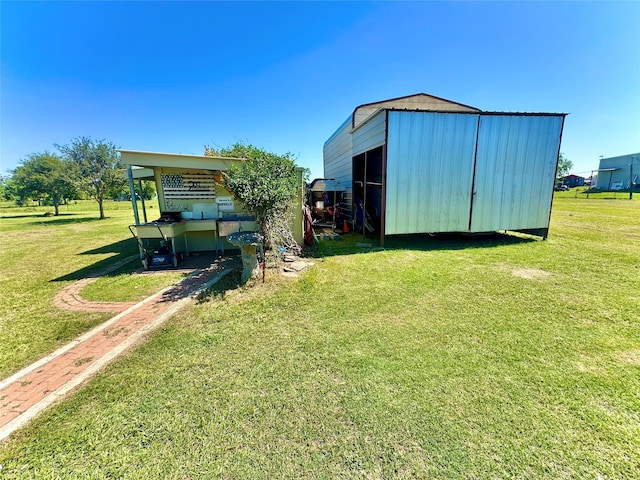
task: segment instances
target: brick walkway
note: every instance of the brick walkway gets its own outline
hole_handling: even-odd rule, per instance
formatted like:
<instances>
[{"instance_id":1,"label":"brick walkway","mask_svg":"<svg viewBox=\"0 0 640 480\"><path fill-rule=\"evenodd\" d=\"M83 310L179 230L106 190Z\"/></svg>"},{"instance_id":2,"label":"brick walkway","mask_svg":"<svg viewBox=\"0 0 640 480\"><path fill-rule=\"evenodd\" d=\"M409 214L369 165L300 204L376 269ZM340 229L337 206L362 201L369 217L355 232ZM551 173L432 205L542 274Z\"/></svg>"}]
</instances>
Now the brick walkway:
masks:
<instances>
[{"instance_id":1,"label":"brick walkway","mask_svg":"<svg viewBox=\"0 0 640 480\"><path fill-rule=\"evenodd\" d=\"M124 311L47 356L0 382L0 441L17 429L25 425L48 407L90 378L125 351L140 342L147 334L155 329L185 305L200 291L206 288L239 265L237 260L227 258L195 272L180 282L152 296L137 304L124 306Z\"/></svg>"},{"instance_id":2,"label":"brick walkway","mask_svg":"<svg viewBox=\"0 0 640 480\"><path fill-rule=\"evenodd\" d=\"M137 302L92 302L83 298L80 293L82 289L102 276L115 270L128 263L139 259L139 255L133 255L113 264L108 268L88 277L77 281L64 288L56 296L53 301L55 306L62 309L76 311L107 312L121 312L135 305Z\"/></svg>"}]
</instances>

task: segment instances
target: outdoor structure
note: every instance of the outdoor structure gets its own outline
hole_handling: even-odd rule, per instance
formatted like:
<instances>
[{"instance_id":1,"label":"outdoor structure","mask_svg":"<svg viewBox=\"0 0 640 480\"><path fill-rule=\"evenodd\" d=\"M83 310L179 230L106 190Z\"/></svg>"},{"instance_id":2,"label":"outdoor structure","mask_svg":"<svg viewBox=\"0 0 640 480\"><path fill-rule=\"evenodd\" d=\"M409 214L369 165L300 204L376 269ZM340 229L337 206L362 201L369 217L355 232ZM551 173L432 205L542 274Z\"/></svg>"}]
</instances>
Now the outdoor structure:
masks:
<instances>
[{"instance_id":1,"label":"outdoor structure","mask_svg":"<svg viewBox=\"0 0 640 480\"><path fill-rule=\"evenodd\" d=\"M162 247L166 250L153 256L154 261L164 264L168 261L163 255L171 256L174 264L180 256L201 251L218 251L223 253L225 248L237 248L227 241L227 236L236 232L254 231L256 227L255 220L222 184L222 176L233 164L245 160L235 158L189 155L120 150L121 161L127 168L127 176L129 180L135 224L129 227L139 241L143 266L149 259L145 252L146 245L158 240L168 244ZM149 214L142 200L142 219L138 208L136 182L147 180L155 182L160 212L155 214L153 221L148 218ZM302 244L302 208L303 190L302 186L296 207L293 230L297 243ZM302 185L302 169L300 169L300 181Z\"/></svg>"},{"instance_id":2,"label":"outdoor structure","mask_svg":"<svg viewBox=\"0 0 640 480\"><path fill-rule=\"evenodd\" d=\"M565 113L517 113L489 112L426 94L418 94L359 106L324 144L324 176L339 181L346 188L341 209L355 229L379 232L382 245L385 235L417 233L519 231L547 237L555 177Z\"/></svg>"},{"instance_id":3,"label":"outdoor structure","mask_svg":"<svg viewBox=\"0 0 640 480\"><path fill-rule=\"evenodd\" d=\"M631 185L635 186L639 184L640 164L640 152L637 153L601 159L599 165L597 172L597 181L594 187L600 190L606 191L629 190Z\"/></svg>"},{"instance_id":4,"label":"outdoor structure","mask_svg":"<svg viewBox=\"0 0 640 480\"><path fill-rule=\"evenodd\" d=\"M570 188L578 187L580 186L584 186L585 184L585 177L573 174L571 174L566 176L561 179L563 184L567 185Z\"/></svg>"}]
</instances>

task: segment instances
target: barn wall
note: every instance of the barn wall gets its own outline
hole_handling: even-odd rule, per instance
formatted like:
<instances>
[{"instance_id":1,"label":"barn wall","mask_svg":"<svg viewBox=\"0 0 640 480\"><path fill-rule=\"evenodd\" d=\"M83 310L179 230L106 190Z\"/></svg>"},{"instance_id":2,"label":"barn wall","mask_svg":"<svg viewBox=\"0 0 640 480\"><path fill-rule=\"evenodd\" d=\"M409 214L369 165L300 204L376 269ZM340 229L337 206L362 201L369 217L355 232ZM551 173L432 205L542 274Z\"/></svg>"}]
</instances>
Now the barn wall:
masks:
<instances>
[{"instance_id":1,"label":"barn wall","mask_svg":"<svg viewBox=\"0 0 640 480\"><path fill-rule=\"evenodd\" d=\"M351 122L351 117L348 118L331 137L325 143L323 150L324 178L330 178L339 181L345 189L345 193L341 207L341 213L349 219L351 215L352 195L352 147Z\"/></svg>"},{"instance_id":2,"label":"barn wall","mask_svg":"<svg viewBox=\"0 0 640 480\"><path fill-rule=\"evenodd\" d=\"M352 132L352 157L372 149L383 145L385 141L386 111L379 111L379 112L359 128Z\"/></svg>"},{"instance_id":3,"label":"barn wall","mask_svg":"<svg viewBox=\"0 0 640 480\"><path fill-rule=\"evenodd\" d=\"M479 115L473 114L389 111L387 154L387 180L385 234L393 234L464 231L468 230L475 145Z\"/></svg>"},{"instance_id":4,"label":"barn wall","mask_svg":"<svg viewBox=\"0 0 640 480\"><path fill-rule=\"evenodd\" d=\"M351 173L352 141L350 131L350 117L342 125L325 144L323 149L324 171L324 178L332 178L338 180L351 182Z\"/></svg>"},{"instance_id":5,"label":"barn wall","mask_svg":"<svg viewBox=\"0 0 640 480\"><path fill-rule=\"evenodd\" d=\"M506 114L504 115L481 115L475 171L474 198L470 231L475 232L487 232L491 231L548 228L553 189L559 146L564 116L549 116Z\"/></svg>"}]
</instances>

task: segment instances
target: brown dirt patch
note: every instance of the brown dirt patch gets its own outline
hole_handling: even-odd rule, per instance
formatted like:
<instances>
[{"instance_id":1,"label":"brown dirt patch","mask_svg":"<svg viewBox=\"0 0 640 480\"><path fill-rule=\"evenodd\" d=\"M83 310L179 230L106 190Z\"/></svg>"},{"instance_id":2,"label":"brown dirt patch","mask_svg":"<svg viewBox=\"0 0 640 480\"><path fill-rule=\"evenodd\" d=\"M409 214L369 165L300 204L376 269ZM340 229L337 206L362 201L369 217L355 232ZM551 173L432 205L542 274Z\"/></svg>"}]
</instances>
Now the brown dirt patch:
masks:
<instances>
[{"instance_id":1,"label":"brown dirt patch","mask_svg":"<svg viewBox=\"0 0 640 480\"><path fill-rule=\"evenodd\" d=\"M511 268L510 271L514 276L530 280L537 280L549 277L552 275L548 272L541 269L533 268Z\"/></svg>"}]
</instances>

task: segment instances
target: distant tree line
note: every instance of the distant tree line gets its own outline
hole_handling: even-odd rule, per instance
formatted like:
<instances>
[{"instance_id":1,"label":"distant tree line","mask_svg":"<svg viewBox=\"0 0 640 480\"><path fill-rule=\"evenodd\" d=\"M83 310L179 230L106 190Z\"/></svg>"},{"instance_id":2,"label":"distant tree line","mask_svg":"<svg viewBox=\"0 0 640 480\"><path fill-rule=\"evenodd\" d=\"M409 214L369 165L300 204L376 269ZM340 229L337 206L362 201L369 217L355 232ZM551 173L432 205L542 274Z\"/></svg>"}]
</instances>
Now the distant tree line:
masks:
<instances>
[{"instance_id":1,"label":"distant tree line","mask_svg":"<svg viewBox=\"0 0 640 480\"><path fill-rule=\"evenodd\" d=\"M59 215L59 206L71 200L91 198L99 204L100 219L104 218L104 199L121 199L129 196L129 188L124 176L117 148L113 143L102 140L97 141L87 137L79 137L64 145L55 145L58 152L54 153L48 151L30 154L10 175L0 177L0 196L5 200L13 200L19 205L23 205L30 201L35 201L41 204L54 206L54 215ZM154 185L147 185L144 191L145 197L152 198L155 192Z\"/></svg>"}]
</instances>

